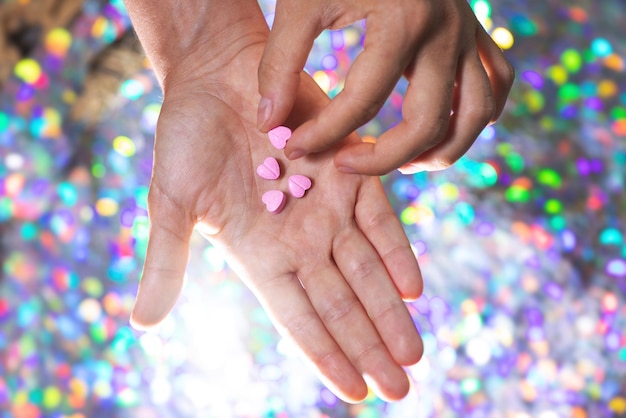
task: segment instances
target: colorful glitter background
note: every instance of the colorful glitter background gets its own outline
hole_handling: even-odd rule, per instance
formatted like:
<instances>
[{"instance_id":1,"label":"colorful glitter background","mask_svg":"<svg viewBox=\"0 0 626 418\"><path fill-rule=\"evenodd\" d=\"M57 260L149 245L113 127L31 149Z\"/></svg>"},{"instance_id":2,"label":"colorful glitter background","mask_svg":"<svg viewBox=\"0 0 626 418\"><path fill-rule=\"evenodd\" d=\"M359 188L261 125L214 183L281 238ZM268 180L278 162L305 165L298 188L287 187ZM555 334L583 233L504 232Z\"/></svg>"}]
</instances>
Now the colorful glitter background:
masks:
<instances>
[{"instance_id":1,"label":"colorful glitter background","mask_svg":"<svg viewBox=\"0 0 626 418\"><path fill-rule=\"evenodd\" d=\"M127 42L129 23L122 1L85 0L71 26L49 29L30 53L16 62L0 93L0 220L2 277L0 299L0 417L136 418L167 417L359 417L440 417L575 418L626 417L626 37L626 2L618 1L471 0L475 13L515 66L518 76L500 123L485 129L470 152L449 171L411 176L391 175L384 179L390 197L419 256L426 283L424 295L409 306L425 342L424 360L409 370L415 385L405 401L389 405L372 396L360 405L346 405L329 393L276 333L251 293L232 275L221 256L196 235L193 240L188 281L178 305L157 333L141 334L129 328L128 321L146 246L146 195L151 166L152 139L162 97L146 62L122 61L118 82L99 108L81 116L76 102L93 83L94 60L107 48ZM338 92L349 64L359 50L363 32L361 25L322 34L306 68L331 96ZM362 129L361 134L375 136L399 119L404 84L400 84L377 119ZM272 3L262 2L270 22Z\"/></svg>"}]
</instances>

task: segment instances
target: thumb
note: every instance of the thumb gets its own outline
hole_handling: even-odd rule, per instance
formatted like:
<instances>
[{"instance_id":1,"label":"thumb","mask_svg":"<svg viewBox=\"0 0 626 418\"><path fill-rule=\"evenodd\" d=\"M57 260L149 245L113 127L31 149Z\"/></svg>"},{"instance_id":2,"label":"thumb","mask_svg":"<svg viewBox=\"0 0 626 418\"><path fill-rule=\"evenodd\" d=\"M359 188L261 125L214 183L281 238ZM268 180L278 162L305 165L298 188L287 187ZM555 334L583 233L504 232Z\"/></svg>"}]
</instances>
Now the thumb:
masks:
<instances>
[{"instance_id":1,"label":"thumb","mask_svg":"<svg viewBox=\"0 0 626 418\"><path fill-rule=\"evenodd\" d=\"M153 327L162 321L174 306L182 288L188 258L190 237L193 229L194 223L181 208L170 200L155 187L151 187L148 202L150 221L150 229L145 262L133 311L130 320L131 325L137 329L143 330Z\"/></svg>"},{"instance_id":2,"label":"thumb","mask_svg":"<svg viewBox=\"0 0 626 418\"><path fill-rule=\"evenodd\" d=\"M300 80L300 76L312 47L314 40L322 31L321 22L316 10L306 2L294 0L277 1L276 11L272 28L261 59L258 71L259 90L261 97L259 104L257 119L257 126L263 133L285 122L294 104Z\"/></svg>"}]
</instances>

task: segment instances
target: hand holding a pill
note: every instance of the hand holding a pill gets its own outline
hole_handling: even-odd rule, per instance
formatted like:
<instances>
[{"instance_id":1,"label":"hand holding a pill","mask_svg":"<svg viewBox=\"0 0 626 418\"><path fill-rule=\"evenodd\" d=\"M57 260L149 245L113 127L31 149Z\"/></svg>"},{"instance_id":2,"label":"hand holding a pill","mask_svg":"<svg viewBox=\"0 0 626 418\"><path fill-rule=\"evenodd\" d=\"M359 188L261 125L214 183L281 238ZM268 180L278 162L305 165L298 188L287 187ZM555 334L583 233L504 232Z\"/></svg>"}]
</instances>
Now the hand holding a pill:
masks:
<instances>
[{"instance_id":1,"label":"hand holding a pill","mask_svg":"<svg viewBox=\"0 0 626 418\"><path fill-rule=\"evenodd\" d=\"M344 88L317 116L298 127L284 153L290 160L327 149L375 116L401 77L406 77L408 84L402 108L402 120L378 138L376 143L358 143L345 146L335 155L335 164L341 171L377 175L384 174L399 167L404 173L445 168L453 163L468 150L484 127L497 119L503 109L514 76L512 68L498 47L478 22L466 0L277 0L274 23L259 69L259 89L261 96L257 118L258 127L264 132L283 123L293 105L301 72L316 37L325 29L339 29L365 18L366 26L364 49L351 66L346 78Z\"/></svg>"},{"instance_id":2,"label":"hand holding a pill","mask_svg":"<svg viewBox=\"0 0 626 418\"><path fill-rule=\"evenodd\" d=\"M417 363L423 351L422 342L403 300L417 299L422 290L422 278L414 254L378 178L339 173L332 163L336 148L291 162L284 158L280 134L271 139L256 128L257 86L254 82L267 33L266 23L254 0L233 0L233 14L216 12L224 3L199 0L197 4L163 0L157 13L150 0L126 2L136 30L163 88L164 100L156 131L153 172L147 206L151 224L144 268L131 321L136 328L148 328L160 322L174 306L182 288L192 231L197 229L217 248L222 249L230 266L252 290L281 334L293 343L311 363L327 386L345 401L359 401L367 397L367 383L383 400L401 399L410 388L403 366ZM311 79L303 75L292 111L284 123L293 127L315 116L329 100ZM176 36L164 36L162 30L175 14L179 20L182 14L195 23ZM194 42L182 42L177 37L199 36ZM344 141L357 143L359 139L353 134ZM147 8L140 14L140 4Z\"/></svg>"}]
</instances>

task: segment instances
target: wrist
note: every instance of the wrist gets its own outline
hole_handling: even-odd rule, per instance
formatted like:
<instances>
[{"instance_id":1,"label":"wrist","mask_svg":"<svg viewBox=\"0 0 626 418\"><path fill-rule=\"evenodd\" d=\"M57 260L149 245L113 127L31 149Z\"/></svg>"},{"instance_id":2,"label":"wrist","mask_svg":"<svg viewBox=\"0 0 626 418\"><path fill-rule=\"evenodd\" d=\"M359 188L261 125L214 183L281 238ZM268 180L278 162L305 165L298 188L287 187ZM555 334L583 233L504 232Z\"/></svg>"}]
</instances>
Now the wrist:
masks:
<instances>
[{"instance_id":1,"label":"wrist","mask_svg":"<svg viewBox=\"0 0 626 418\"><path fill-rule=\"evenodd\" d=\"M227 3L220 0L188 0L184 2L173 0L125 0L126 5L135 30L160 84L165 91L168 85L181 78L206 76L224 69L242 51L252 45L264 42L267 37L268 29L256 0L231 0Z\"/></svg>"}]
</instances>

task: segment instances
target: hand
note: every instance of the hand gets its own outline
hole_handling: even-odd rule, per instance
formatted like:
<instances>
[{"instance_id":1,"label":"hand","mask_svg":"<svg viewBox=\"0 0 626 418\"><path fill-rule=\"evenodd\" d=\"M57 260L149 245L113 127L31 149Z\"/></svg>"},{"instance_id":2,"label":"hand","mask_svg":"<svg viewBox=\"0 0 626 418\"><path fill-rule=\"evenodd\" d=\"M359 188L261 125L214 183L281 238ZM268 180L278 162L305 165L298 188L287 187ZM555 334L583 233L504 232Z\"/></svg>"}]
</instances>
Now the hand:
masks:
<instances>
[{"instance_id":1,"label":"hand","mask_svg":"<svg viewBox=\"0 0 626 418\"><path fill-rule=\"evenodd\" d=\"M379 137L377 143L353 143L342 148L335 157L335 164L341 171L380 175L400 167L404 173L447 168L466 152L486 125L496 120L501 113L514 77L512 68L498 47L483 29L465 0L309 0L278 0L273 26L259 69L259 90L261 94L257 119L259 128L264 132L283 122L293 106L300 81L300 73L310 52L314 40L322 30L342 28L360 19L366 19L367 28L363 51L354 62L347 75L344 88L317 116L298 127L284 151L289 159L327 149L375 116L403 74L409 83L402 109L402 121Z\"/></svg>"},{"instance_id":2,"label":"hand","mask_svg":"<svg viewBox=\"0 0 626 418\"><path fill-rule=\"evenodd\" d=\"M191 56L169 72L164 89L164 101L156 132L153 175L148 200L151 227L143 275L131 321L136 328L147 328L162 320L175 303L180 292L188 257L190 235L195 226L216 246L224 250L229 264L255 294L282 335L292 340L312 363L328 386L345 401L360 401L368 394L364 377L380 397L389 400L401 399L407 392L410 384L401 366L417 363L422 353L422 342L402 299L414 299L421 294L422 280L414 254L377 178L342 174L331 164L335 150L290 162L283 159L281 180L271 181L260 179L255 173L256 168L269 154L281 159L281 155L255 127L257 87L254 81L263 45L257 41L229 59L227 66L212 65L213 70L197 75L198 63L204 60ZM269 214L261 201L262 192L285 184L286 177L297 172L313 179L313 186L302 199L290 198L281 214ZM303 77L288 124L295 126L314 115L328 100L310 78Z\"/></svg>"}]
</instances>

